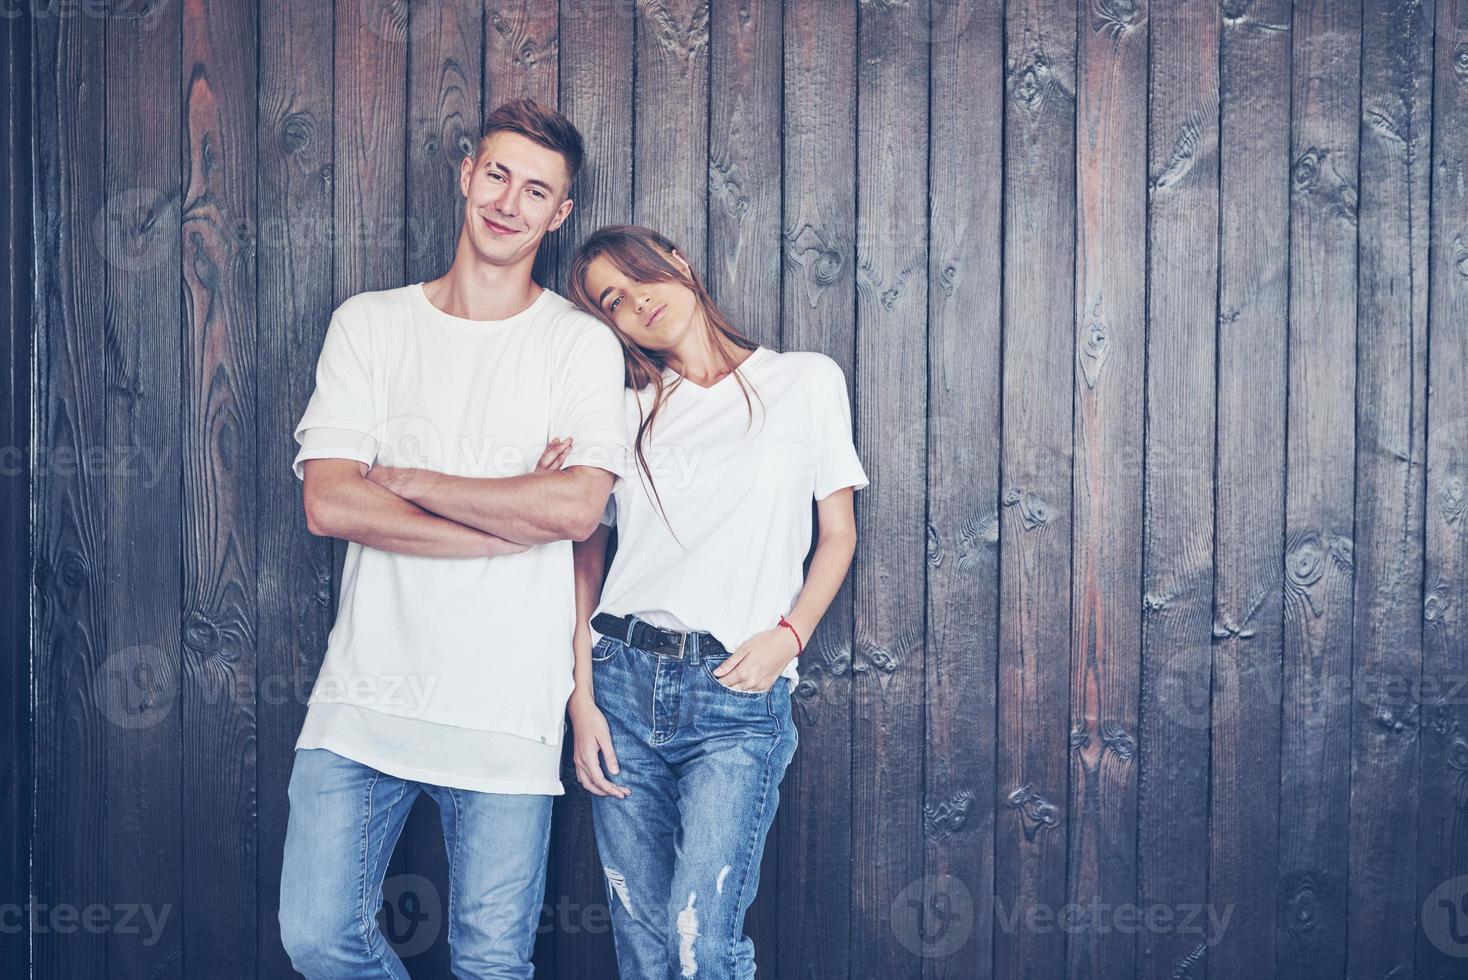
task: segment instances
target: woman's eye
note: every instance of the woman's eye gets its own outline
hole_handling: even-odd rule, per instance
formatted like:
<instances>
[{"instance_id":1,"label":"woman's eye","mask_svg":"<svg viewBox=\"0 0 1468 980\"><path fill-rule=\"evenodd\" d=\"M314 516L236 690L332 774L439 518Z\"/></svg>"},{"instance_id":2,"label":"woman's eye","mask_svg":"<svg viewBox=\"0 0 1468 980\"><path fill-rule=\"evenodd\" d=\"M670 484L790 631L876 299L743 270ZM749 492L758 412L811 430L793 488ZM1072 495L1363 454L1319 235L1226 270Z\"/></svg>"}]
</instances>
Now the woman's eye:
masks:
<instances>
[{"instance_id":1,"label":"woman's eye","mask_svg":"<svg viewBox=\"0 0 1468 980\"><path fill-rule=\"evenodd\" d=\"M615 312L617 308L621 301L621 297L618 297L613 299L609 305L610 312Z\"/></svg>"}]
</instances>

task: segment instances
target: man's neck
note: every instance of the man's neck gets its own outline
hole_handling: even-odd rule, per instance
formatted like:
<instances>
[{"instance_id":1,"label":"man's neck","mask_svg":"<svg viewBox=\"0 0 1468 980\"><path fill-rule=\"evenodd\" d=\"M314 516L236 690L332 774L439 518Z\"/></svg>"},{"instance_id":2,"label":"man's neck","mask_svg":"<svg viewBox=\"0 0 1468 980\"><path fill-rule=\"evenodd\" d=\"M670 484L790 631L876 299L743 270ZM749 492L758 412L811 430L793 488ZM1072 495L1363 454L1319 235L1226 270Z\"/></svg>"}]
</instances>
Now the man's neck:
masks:
<instances>
[{"instance_id":1,"label":"man's neck","mask_svg":"<svg viewBox=\"0 0 1468 980\"><path fill-rule=\"evenodd\" d=\"M506 319L528 308L543 291L530 277L533 256L512 266L499 266L459 255L445 275L424 284L424 290L431 302L442 311L456 317L473 320L499 320Z\"/></svg>"}]
</instances>

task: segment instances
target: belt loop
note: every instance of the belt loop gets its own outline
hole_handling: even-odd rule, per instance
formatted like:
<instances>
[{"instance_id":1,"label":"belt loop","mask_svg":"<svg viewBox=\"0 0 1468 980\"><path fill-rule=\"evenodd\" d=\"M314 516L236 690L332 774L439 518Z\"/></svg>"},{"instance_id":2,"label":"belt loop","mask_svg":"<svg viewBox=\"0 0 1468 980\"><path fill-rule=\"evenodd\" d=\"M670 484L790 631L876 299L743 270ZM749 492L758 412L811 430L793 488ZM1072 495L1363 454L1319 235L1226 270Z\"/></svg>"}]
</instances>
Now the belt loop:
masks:
<instances>
[{"instance_id":1,"label":"belt loop","mask_svg":"<svg viewBox=\"0 0 1468 980\"><path fill-rule=\"evenodd\" d=\"M698 660L698 645L696 636L689 632L683 632L678 635L680 635L678 656L680 660L687 659L691 663L697 664ZM688 643L692 637L692 644ZM691 645L691 652L687 649Z\"/></svg>"}]
</instances>

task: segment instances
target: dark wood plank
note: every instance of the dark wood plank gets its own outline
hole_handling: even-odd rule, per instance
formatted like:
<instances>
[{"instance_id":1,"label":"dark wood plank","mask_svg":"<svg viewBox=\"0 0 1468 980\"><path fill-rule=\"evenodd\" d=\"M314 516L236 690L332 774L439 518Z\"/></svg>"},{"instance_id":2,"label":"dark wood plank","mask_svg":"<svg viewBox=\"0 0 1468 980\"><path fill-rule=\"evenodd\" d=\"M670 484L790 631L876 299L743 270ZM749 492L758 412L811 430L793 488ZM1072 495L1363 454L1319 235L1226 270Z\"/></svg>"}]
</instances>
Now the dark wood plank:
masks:
<instances>
[{"instance_id":1,"label":"dark wood plank","mask_svg":"<svg viewBox=\"0 0 1468 980\"><path fill-rule=\"evenodd\" d=\"M258 530L254 480L257 471L255 253L256 207L257 19L254 7L186 0L183 31L184 189L181 221L184 314L182 404L183 503L182 656L179 705L182 729L183 880L187 921L182 969L186 976L204 968L223 976L255 976L257 968L255 931L239 925L257 918L257 783L256 682Z\"/></svg>"},{"instance_id":2,"label":"dark wood plank","mask_svg":"<svg viewBox=\"0 0 1468 980\"><path fill-rule=\"evenodd\" d=\"M1142 545L1143 402L1146 348L1145 296L1148 12L1150 4L1092 7L1077 26L1077 132L1074 429L1071 649L1071 696L1068 900L1088 910L1078 921L1085 927L1067 933L1067 977L1106 978L1131 976L1135 969L1135 937L1120 926L1113 910L1133 902L1136 894L1136 784Z\"/></svg>"},{"instance_id":3,"label":"dark wood plank","mask_svg":"<svg viewBox=\"0 0 1468 980\"><path fill-rule=\"evenodd\" d=\"M758 342L778 349L780 338L780 302L781 143L777 136L781 113L780 101L782 12L780 3L754 1L745 3L714 3L711 16L708 172L708 274L705 283L715 301L737 328ZM775 973L781 920L777 903L779 866L777 843L784 809L780 808L763 852L758 893L746 917L745 931L755 944L757 967L764 974Z\"/></svg>"},{"instance_id":4,"label":"dark wood plank","mask_svg":"<svg viewBox=\"0 0 1468 980\"><path fill-rule=\"evenodd\" d=\"M1205 950L1209 976L1271 976L1275 968L1279 821L1297 819L1295 799L1288 814L1280 812L1280 712L1285 436L1289 223L1290 4L1285 0L1246 4L1224 4L1221 61L1221 127L1217 443L1215 501L1215 608L1212 701L1209 904L1217 914L1232 914L1222 942Z\"/></svg>"},{"instance_id":5,"label":"dark wood plank","mask_svg":"<svg viewBox=\"0 0 1468 980\"><path fill-rule=\"evenodd\" d=\"M856 171L855 60L857 10L854 4L785 4L784 13L783 117L782 342L787 349L821 351L840 364L853 391L856 383L855 336L855 175ZM809 642L798 668L802 676L792 701L800 744L781 787L783 816L777 833L780 867L777 896L784 916L776 977L841 979L850 975L853 781L850 713L854 619L853 581L849 575ZM869 490L856 494L859 508Z\"/></svg>"},{"instance_id":6,"label":"dark wood plank","mask_svg":"<svg viewBox=\"0 0 1468 980\"><path fill-rule=\"evenodd\" d=\"M557 108L559 87L559 11L556 3L543 0L512 0L485 7L483 25L483 110L486 115L500 104L513 99L531 98L548 107ZM555 246L560 231L552 233L541 245L531 275L542 286L556 281L561 272L553 265L559 253ZM592 14L596 23L605 22L610 14L624 16L618 7L608 11L604 4Z\"/></svg>"},{"instance_id":7,"label":"dark wood plank","mask_svg":"<svg viewBox=\"0 0 1468 980\"><path fill-rule=\"evenodd\" d=\"M634 11L628 5L609 6L601 0L562 0L560 7L559 50L565 53L560 66L559 107L583 135L585 156L581 172L572 188L573 209L565 224L542 245L542 258L555 274L552 284L564 293L564 277L577 243L600 226L631 220L632 198L633 87L630 66L634 57ZM536 971L567 980L615 973L615 963L605 882L596 848L591 815L591 798L577 783L567 741L561 777L567 794L556 800L546 898L550 911L537 946Z\"/></svg>"},{"instance_id":8,"label":"dark wood plank","mask_svg":"<svg viewBox=\"0 0 1468 980\"><path fill-rule=\"evenodd\" d=\"M947 7L933 3L930 104L944 108L929 119L930 189L928 396L928 583L926 643L926 738L924 801L925 873L918 904L909 903L899 941L917 942L928 978L967 978L990 975L994 966L991 903L994 885L996 694L993 684L998 658L998 574L1001 363L999 359L1001 275L996 244L1001 241L1004 34L1002 0L969 0Z\"/></svg>"},{"instance_id":9,"label":"dark wood plank","mask_svg":"<svg viewBox=\"0 0 1468 980\"><path fill-rule=\"evenodd\" d=\"M923 873L922 811L924 739L925 604L926 456L928 225L927 217L928 45L926 12L916 7L869 5L859 9L857 43L857 174L855 419L856 445L872 484L860 494L856 514L860 544L852 572L854 597L853 768L860 790L853 801L852 936L852 974L895 978L921 975L921 951L894 940L907 890Z\"/></svg>"},{"instance_id":10,"label":"dark wood plank","mask_svg":"<svg viewBox=\"0 0 1468 980\"><path fill-rule=\"evenodd\" d=\"M1432 708L1417 703L1415 682L1424 675L1422 606L1424 497L1427 460L1429 244L1433 117L1431 16L1422 6L1367 0L1362 11L1360 104L1351 106L1353 135L1359 123L1360 194L1358 304L1354 335L1340 342L1358 352L1355 389L1355 588L1350 831L1345 965L1349 976L1412 976L1418 936L1419 883L1417 863L1402 857L1418 853L1418 735ZM1422 912L1425 919L1442 912L1440 908ZM1440 975L1428 969L1417 976Z\"/></svg>"},{"instance_id":11,"label":"dark wood plank","mask_svg":"<svg viewBox=\"0 0 1468 980\"><path fill-rule=\"evenodd\" d=\"M1345 964L1350 775L1350 704L1337 694L1352 666L1352 566L1354 493L1355 263L1361 24L1360 4L1304 0L1294 5L1290 78L1292 89L1289 285L1288 399L1283 610L1284 621L1280 759L1281 768L1278 885L1281 904L1275 963L1279 976L1341 977Z\"/></svg>"},{"instance_id":12,"label":"dark wood plank","mask_svg":"<svg viewBox=\"0 0 1468 980\"><path fill-rule=\"evenodd\" d=\"M0 47L6 55L0 72L3 112L0 145L6 175L0 183L0 216L9 232L4 268L0 275L0 376L5 394L0 405L0 550L10 558L0 568L0 644L5 693L0 701L0 737L6 741L0 756L0 895L6 903L21 902L30 892L30 823L32 778L31 651L31 414L32 304L34 281L32 222L33 193L31 160L33 136L31 125L32 72L30 19L16 16L0 22ZM28 975L30 956L27 931L8 931L0 935L0 975Z\"/></svg>"},{"instance_id":13,"label":"dark wood plank","mask_svg":"<svg viewBox=\"0 0 1468 980\"><path fill-rule=\"evenodd\" d=\"M1004 238L1003 434L1000 523L1000 638L995 886L995 977L1063 976L1066 945L1059 940L1055 918L1066 899L1068 729L1073 373L1076 82L1075 77L1076 12L1062 4L1027 0L1009 4L1006 16L1006 72Z\"/></svg>"},{"instance_id":14,"label":"dark wood plank","mask_svg":"<svg viewBox=\"0 0 1468 980\"><path fill-rule=\"evenodd\" d=\"M654 0L637 5L635 48L634 222L658 229L682 250L699 276L707 276L708 137L710 0Z\"/></svg>"},{"instance_id":15,"label":"dark wood plank","mask_svg":"<svg viewBox=\"0 0 1468 980\"><path fill-rule=\"evenodd\" d=\"M332 584L333 556L331 541L308 534L300 486L291 468L298 447L291 434L313 391L316 362L333 306L332 201L334 139L332 63L333 20L311 6L283 0L265 0L260 4L259 177L259 223L257 314L259 468L255 484L260 518L258 592L261 645L258 654L258 879L257 952L260 977L291 976L292 970L279 937L279 891L285 833L289 812L287 790L310 690L321 665L334 612Z\"/></svg>"},{"instance_id":16,"label":"dark wood plank","mask_svg":"<svg viewBox=\"0 0 1468 980\"><path fill-rule=\"evenodd\" d=\"M754 1L747 3L716 3L712 10L711 27L708 183L708 290L736 327L764 345L777 346L780 341L780 303L781 141L778 135L781 117L782 13L779 3Z\"/></svg>"},{"instance_id":17,"label":"dark wood plank","mask_svg":"<svg viewBox=\"0 0 1468 980\"><path fill-rule=\"evenodd\" d=\"M1410 907L1422 916L1416 934L1415 976L1427 980L1460 976L1468 951L1463 914L1468 905L1468 793L1464 773L1468 766L1468 706L1465 702L1465 653L1468 649L1468 330L1468 151L1468 2L1444 0L1436 5L1432 104L1430 321L1427 338L1425 551L1422 686L1416 899ZM1392 101L1368 105L1365 121L1373 124L1373 141L1380 130L1410 133L1413 156L1421 149L1417 131L1401 128L1420 123L1420 102L1426 95L1401 76L1393 78ZM1410 331L1400 307L1392 341L1398 376L1405 380L1412 359L1421 356L1420 309L1414 304ZM1402 406L1395 407L1391 434L1382 433L1383 449L1400 475L1412 450L1404 443ZM1395 279L1404 289L1406 255L1394 256ZM1421 8L1408 7L1392 22L1406 33L1402 19L1425 15ZM1422 257L1419 246L1412 251L1415 288ZM1405 497L1407 489L1398 481L1392 492ZM1414 195L1414 219L1422 197ZM1409 150L1394 148L1398 161ZM1411 116L1402 100L1413 99ZM1369 433L1358 435L1364 446Z\"/></svg>"},{"instance_id":18,"label":"dark wood plank","mask_svg":"<svg viewBox=\"0 0 1468 980\"><path fill-rule=\"evenodd\" d=\"M1213 4L1156 2L1152 5L1148 156L1149 228L1143 551L1142 648L1140 668L1136 904L1141 908L1202 908L1208 900L1208 784L1213 582L1213 468L1215 437L1215 351L1219 184L1219 11ZM1171 929L1142 930L1137 933L1136 980L1177 980L1204 977L1205 938Z\"/></svg>"},{"instance_id":19,"label":"dark wood plank","mask_svg":"<svg viewBox=\"0 0 1468 980\"><path fill-rule=\"evenodd\" d=\"M107 527L126 531L108 534L106 713L113 726L108 739L108 896L111 901L172 910L155 942L120 930L107 934L111 977L183 977L184 941L182 859L181 716L178 707L181 655L180 616L182 571L180 421L180 298L181 5L154 7L147 17L113 16L107 26L106 94L108 129L106 152L107 359L107 447L110 459L123 463L109 472Z\"/></svg>"},{"instance_id":20,"label":"dark wood plank","mask_svg":"<svg viewBox=\"0 0 1468 980\"><path fill-rule=\"evenodd\" d=\"M482 115L481 103L483 7L472 0L448 0L413 9L410 37L409 119L410 123L407 169L407 277L414 282L437 278L452 264L465 201L459 190L459 163L476 152Z\"/></svg>"},{"instance_id":21,"label":"dark wood plank","mask_svg":"<svg viewBox=\"0 0 1468 980\"><path fill-rule=\"evenodd\" d=\"M94 217L104 212L105 94L98 67L105 63L104 22L96 16L32 18L36 86L34 94L36 227L36 386L34 396L37 463L32 477L35 496L32 680L36 711L33 724L34 806L31 892L37 904L78 910L107 899L106 744L114 732L93 692L106 687L106 474L85 463L88 453L106 445L105 337L106 262L93 234ZM36 977L104 977L107 937L102 932L29 931Z\"/></svg>"}]
</instances>

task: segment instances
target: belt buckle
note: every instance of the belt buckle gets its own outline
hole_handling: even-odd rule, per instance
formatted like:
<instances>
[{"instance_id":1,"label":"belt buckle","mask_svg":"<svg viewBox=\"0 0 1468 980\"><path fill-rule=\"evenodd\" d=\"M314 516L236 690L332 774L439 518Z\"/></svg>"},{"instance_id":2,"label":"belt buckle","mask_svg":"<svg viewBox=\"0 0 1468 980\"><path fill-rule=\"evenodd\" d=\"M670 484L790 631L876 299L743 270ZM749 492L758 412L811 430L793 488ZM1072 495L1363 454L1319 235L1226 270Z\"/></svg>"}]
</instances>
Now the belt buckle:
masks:
<instances>
[{"instance_id":1,"label":"belt buckle","mask_svg":"<svg viewBox=\"0 0 1468 980\"><path fill-rule=\"evenodd\" d=\"M686 641L687 639L688 633L682 631L679 635L679 639L677 659L681 660L684 658Z\"/></svg>"}]
</instances>

